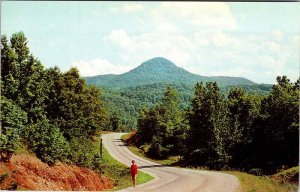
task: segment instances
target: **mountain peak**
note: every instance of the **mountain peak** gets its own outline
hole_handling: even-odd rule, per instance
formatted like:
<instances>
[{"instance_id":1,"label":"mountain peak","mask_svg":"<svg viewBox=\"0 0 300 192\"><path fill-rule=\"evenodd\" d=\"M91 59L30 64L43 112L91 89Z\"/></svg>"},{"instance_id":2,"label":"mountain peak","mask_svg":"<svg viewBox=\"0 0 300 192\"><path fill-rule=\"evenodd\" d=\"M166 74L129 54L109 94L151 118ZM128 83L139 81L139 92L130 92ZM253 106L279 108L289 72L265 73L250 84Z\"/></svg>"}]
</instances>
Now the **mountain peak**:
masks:
<instances>
[{"instance_id":1,"label":"mountain peak","mask_svg":"<svg viewBox=\"0 0 300 192\"><path fill-rule=\"evenodd\" d=\"M139 66L131 71L132 72L138 72L157 73L161 73L175 71L181 71L182 69L176 66L174 63L167 59L162 57L154 57L144 62Z\"/></svg>"},{"instance_id":2,"label":"mountain peak","mask_svg":"<svg viewBox=\"0 0 300 192\"><path fill-rule=\"evenodd\" d=\"M151 67L177 67L174 63L167 59L163 57L156 57L152 58L144 62L139 66L142 67L146 67L144 66Z\"/></svg>"},{"instance_id":3,"label":"mountain peak","mask_svg":"<svg viewBox=\"0 0 300 192\"><path fill-rule=\"evenodd\" d=\"M173 64L171 61L163 57L154 57L150 59L144 62L144 63L151 62L168 62Z\"/></svg>"},{"instance_id":4,"label":"mountain peak","mask_svg":"<svg viewBox=\"0 0 300 192\"><path fill-rule=\"evenodd\" d=\"M119 88L124 87L141 85L159 83L166 83L170 84L173 83L182 84L180 83L189 84L194 84L197 82L201 81L205 82L210 81L215 81L222 85L252 84L255 84L248 80L243 78L231 77L208 77L195 74L191 73L184 69L175 65L173 62L163 57L154 57L142 63L140 66L120 75L108 76L103 75L95 77L86 78L89 84L94 84L111 87L117 87Z\"/></svg>"}]
</instances>

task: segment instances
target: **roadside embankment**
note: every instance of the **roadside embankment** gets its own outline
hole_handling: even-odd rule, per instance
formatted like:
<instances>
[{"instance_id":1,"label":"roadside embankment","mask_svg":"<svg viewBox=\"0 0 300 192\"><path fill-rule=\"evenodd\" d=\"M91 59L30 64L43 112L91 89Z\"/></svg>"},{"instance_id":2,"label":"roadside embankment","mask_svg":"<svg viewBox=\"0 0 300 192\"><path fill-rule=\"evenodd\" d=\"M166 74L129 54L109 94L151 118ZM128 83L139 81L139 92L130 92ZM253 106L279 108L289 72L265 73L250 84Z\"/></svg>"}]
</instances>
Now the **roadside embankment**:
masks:
<instances>
[{"instance_id":1,"label":"roadside embankment","mask_svg":"<svg viewBox=\"0 0 300 192\"><path fill-rule=\"evenodd\" d=\"M73 165L69 165L59 162L52 166L47 165L37 158L31 155L27 154L17 154L12 157L8 163L0 162L0 189L3 190L7 189L14 190L83 190L102 190L109 189L113 187L113 182L109 178L101 176L95 172L89 169L80 167Z\"/></svg>"}]
</instances>

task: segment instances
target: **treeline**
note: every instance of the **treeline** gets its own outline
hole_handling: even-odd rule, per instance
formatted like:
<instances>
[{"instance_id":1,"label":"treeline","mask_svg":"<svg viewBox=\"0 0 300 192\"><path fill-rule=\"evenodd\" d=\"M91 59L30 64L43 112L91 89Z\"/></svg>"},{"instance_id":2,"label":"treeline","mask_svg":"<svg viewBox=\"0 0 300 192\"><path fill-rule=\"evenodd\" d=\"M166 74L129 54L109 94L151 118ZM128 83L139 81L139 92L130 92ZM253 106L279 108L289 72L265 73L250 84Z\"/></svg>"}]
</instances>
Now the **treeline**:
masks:
<instances>
[{"instance_id":1,"label":"treeline","mask_svg":"<svg viewBox=\"0 0 300 192\"><path fill-rule=\"evenodd\" d=\"M158 103L162 101L164 92L168 86L172 86L177 93L179 98L179 105L180 109L186 109L190 107L190 100L193 95L194 90L194 86L184 83L156 83L152 84L142 85L137 86L129 87L118 89L99 87L102 91L101 98L104 102L105 106L108 110L109 114L113 117L116 116L120 118L116 119L119 125L117 130L128 131L136 129L137 125L137 118L139 114L139 110L144 106L147 107L151 107ZM271 91L272 85L266 84L256 84L252 85L239 85L245 92L257 95L267 95ZM237 86L227 86L223 87L219 87L222 94L228 95L231 88L235 87Z\"/></svg>"},{"instance_id":2,"label":"treeline","mask_svg":"<svg viewBox=\"0 0 300 192\"><path fill-rule=\"evenodd\" d=\"M117 120L119 126L118 126L117 130L126 131L130 131L136 129L137 125L137 118L139 114L139 110L144 106L149 107L153 106L162 100L162 96L164 92L168 85L163 83L155 83L157 84L152 84L133 87L125 88L117 90L106 88L100 88L102 92L101 98L104 102L105 106L112 117L119 117L114 119ZM187 108L190 97L193 91L193 87L187 85L181 84L172 84L172 86L179 94L180 104L180 108Z\"/></svg>"},{"instance_id":3,"label":"treeline","mask_svg":"<svg viewBox=\"0 0 300 192\"><path fill-rule=\"evenodd\" d=\"M147 151L148 155L158 158L165 158L171 156L182 156L182 163L189 165L208 167L212 169L221 169L226 168L237 169L259 175L264 174L270 174L276 172L281 169L298 165L299 148L298 150L299 138L299 79L296 83L292 83L286 76L277 77L277 84L273 85L271 92L265 96L261 96L250 94L246 94L242 88L232 87L226 98L221 92L220 89L216 83L209 82L205 85L201 83L195 84L195 91L190 103L190 108L181 111L177 93L172 87L168 87L164 95L162 102L153 107L142 109L139 116L137 133L140 137L140 141L139 145L149 144L150 148Z\"/></svg>"},{"instance_id":4,"label":"treeline","mask_svg":"<svg viewBox=\"0 0 300 192\"><path fill-rule=\"evenodd\" d=\"M80 78L78 70L73 68L66 72L62 72L57 67L45 69L39 60L31 54L27 44L27 40L23 33L19 32L11 36L9 41L4 34L1 39L1 131L0 144L1 160L8 160L15 150L22 147L32 151L43 161L52 164L57 160L84 166L91 167L97 164L99 157L93 152L92 139L102 129L109 125L109 118L106 110L100 97L100 91L95 87L89 86Z\"/></svg>"}]
</instances>

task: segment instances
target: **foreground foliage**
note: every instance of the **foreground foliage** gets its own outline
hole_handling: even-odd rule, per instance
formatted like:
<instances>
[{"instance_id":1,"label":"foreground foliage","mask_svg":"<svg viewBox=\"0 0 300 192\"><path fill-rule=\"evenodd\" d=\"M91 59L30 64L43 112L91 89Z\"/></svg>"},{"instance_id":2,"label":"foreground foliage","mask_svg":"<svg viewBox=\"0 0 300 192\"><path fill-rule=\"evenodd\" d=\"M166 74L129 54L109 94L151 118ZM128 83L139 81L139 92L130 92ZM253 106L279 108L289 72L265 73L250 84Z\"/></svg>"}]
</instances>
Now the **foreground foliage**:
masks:
<instances>
[{"instance_id":1,"label":"foreground foliage","mask_svg":"<svg viewBox=\"0 0 300 192\"><path fill-rule=\"evenodd\" d=\"M64 138L60 130L56 127L52 125L46 120L43 120L27 127L23 130L24 136L23 134L23 139L25 139L27 145L34 153L35 151L36 156L44 162L51 164L55 163L55 160L66 161L67 156L70 152L69 142Z\"/></svg>"},{"instance_id":2,"label":"foreground foliage","mask_svg":"<svg viewBox=\"0 0 300 192\"><path fill-rule=\"evenodd\" d=\"M278 172L283 169L296 166L298 162L299 124L298 120L299 114L299 79L296 83L292 83L286 76L277 77L277 84L273 85L271 92L265 96L259 96L245 93L243 89L233 87L229 92L227 98L222 94L217 84L209 81L204 87L203 83L197 83L195 87L195 94L191 101L191 107L186 110L180 110L175 91L170 87L167 88L161 103L153 107L142 109L138 120L138 129L137 133L141 139L137 144L140 146L147 145L151 146L148 152L148 156L164 158L179 155L183 157L183 163L187 165L208 167L214 169L234 168L254 174L258 175L271 174Z\"/></svg>"},{"instance_id":3,"label":"foreground foliage","mask_svg":"<svg viewBox=\"0 0 300 192\"><path fill-rule=\"evenodd\" d=\"M37 155L42 161L52 164L57 160L88 167L93 167L97 162L97 157L92 154L89 150L92 145L91 138L108 124L108 118L106 110L100 97L100 91L95 87L89 86L80 78L78 70L74 68L62 73L58 67L45 69L39 60L30 53L27 40L23 32L14 33L9 41L4 34L1 38L1 110L1 133L0 137L1 141L0 148L1 155L3 160L8 160L12 153L21 145L25 145Z\"/></svg>"}]
</instances>

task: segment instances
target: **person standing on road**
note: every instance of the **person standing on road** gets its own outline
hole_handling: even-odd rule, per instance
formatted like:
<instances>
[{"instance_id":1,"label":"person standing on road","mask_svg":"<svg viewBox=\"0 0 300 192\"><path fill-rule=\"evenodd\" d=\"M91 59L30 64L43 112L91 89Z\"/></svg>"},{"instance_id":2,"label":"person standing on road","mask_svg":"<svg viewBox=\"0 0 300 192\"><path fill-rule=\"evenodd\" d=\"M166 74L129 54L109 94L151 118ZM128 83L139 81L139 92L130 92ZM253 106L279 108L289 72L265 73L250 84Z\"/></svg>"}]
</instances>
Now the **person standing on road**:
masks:
<instances>
[{"instance_id":1,"label":"person standing on road","mask_svg":"<svg viewBox=\"0 0 300 192\"><path fill-rule=\"evenodd\" d=\"M138 172L138 168L137 165L136 165L134 160L132 160L131 171L131 175L134 189L136 185L136 180Z\"/></svg>"}]
</instances>

